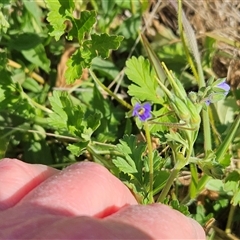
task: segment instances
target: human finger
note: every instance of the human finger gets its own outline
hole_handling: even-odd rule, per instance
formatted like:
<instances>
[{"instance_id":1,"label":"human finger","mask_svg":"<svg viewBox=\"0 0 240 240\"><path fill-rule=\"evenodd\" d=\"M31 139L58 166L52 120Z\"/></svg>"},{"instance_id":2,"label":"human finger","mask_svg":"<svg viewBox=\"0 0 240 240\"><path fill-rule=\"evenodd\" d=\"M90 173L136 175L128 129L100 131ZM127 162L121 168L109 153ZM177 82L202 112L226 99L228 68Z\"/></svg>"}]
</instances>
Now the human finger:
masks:
<instances>
[{"instance_id":1,"label":"human finger","mask_svg":"<svg viewBox=\"0 0 240 240\"><path fill-rule=\"evenodd\" d=\"M33 189L48 178L58 172L58 170L44 165L36 164L28 164L16 159L5 158L5 159L0 160L0 210L3 210L13 206L23 198L27 194Z\"/></svg>"},{"instance_id":2,"label":"human finger","mask_svg":"<svg viewBox=\"0 0 240 240\"><path fill-rule=\"evenodd\" d=\"M167 206L160 204L155 204L151 205L130 205L107 217L102 219L85 216L64 216L57 214L51 214L45 211L43 207L38 209L31 206L24 210L28 206L16 206L0 214L1 219L8 219L8 222L4 221L0 221L0 238L3 239L86 239L150 239L205 239L205 235L203 230L199 224L176 211L171 209ZM32 213L29 216L26 212ZM16 211L14 215L14 208Z\"/></svg>"},{"instance_id":3,"label":"human finger","mask_svg":"<svg viewBox=\"0 0 240 240\"><path fill-rule=\"evenodd\" d=\"M202 227L196 221L192 219L187 217L179 212L163 204L153 204L149 205L143 205L129 206L121 209L117 212L104 219L111 220L116 220L123 223L131 225L136 228L140 229L155 239L205 239L205 233Z\"/></svg>"},{"instance_id":4,"label":"human finger","mask_svg":"<svg viewBox=\"0 0 240 240\"><path fill-rule=\"evenodd\" d=\"M88 162L81 162L70 166L60 172L49 178L25 197L19 204L32 204L36 206L46 206L51 209L57 211L61 210L62 214L67 215L84 215L93 216L101 218L109 215L117 211L125 205L133 204L137 204L137 202L129 190L120 180L115 177L105 168L99 164Z\"/></svg>"}]
</instances>

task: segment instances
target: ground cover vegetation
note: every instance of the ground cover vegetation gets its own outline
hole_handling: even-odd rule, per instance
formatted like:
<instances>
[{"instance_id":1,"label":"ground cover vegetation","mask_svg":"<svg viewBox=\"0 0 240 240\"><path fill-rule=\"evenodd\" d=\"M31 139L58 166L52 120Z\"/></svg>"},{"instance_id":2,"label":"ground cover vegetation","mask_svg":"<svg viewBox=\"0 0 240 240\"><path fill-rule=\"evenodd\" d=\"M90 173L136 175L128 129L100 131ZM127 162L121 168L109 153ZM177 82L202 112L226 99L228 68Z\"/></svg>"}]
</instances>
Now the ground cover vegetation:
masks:
<instances>
[{"instance_id":1,"label":"ground cover vegetation","mask_svg":"<svg viewBox=\"0 0 240 240\"><path fill-rule=\"evenodd\" d=\"M240 20L239 13L240 5L232 1L183 1L107 0L97 1L51 0L39 1L3 0L0 5L0 156L17 158L26 162L46 164L60 169L79 161L94 161L103 165L128 186L140 204L159 202L166 204L197 220L205 228L208 239L237 239L240 235L239 227L240 179L239 149L240 145L239 116L239 52L240 42L238 24Z\"/></svg>"}]
</instances>

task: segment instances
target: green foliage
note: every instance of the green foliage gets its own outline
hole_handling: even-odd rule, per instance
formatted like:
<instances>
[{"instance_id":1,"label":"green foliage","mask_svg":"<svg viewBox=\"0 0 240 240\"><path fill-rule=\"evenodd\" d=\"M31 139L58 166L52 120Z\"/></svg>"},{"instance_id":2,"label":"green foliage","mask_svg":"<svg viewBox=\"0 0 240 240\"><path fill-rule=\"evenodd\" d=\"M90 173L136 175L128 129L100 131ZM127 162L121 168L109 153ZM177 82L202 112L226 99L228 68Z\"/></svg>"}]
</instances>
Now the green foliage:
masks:
<instances>
[{"instance_id":1,"label":"green foliage","mask_svg":"<svg viewBox=\"0 0 240 240\"><path fill-rule=\"evenodd\" d=\"M195 216L192 217L197 220L203 227L208 221L209 220L213 217L213 213L207 214L206 213L204 207L202 205L198 205L200 206L197 206L196 211L197 209Z\"/></svg>"},{"instance_id":2,"label":"green foliage","mask_svg":"<svg viewBox=\"0 0 240 240\"><path fill-rule=\"evenodd\" d=\"M68 68L65 76L66 76L68 83L72 83L81 76L84 68L89 68L92 61L95 57L100 56L103 58L107 58L110 53L110 49L117 49L124 37L118 36L110 36L105 33L99 35L97 34L91 34L91 31L96 20L96 13L93 11L82 11L80 19L75 18L72 14L74 7L74 1L67 1L55 0L57 1L46 0L46 2L50 10L51 10L48 15L48 20L52 26L51 36L54 36L57 41L66 31L66 23L71 25L70 29L67 33L67 38L70 40L77 39L80 46L79 48L68 61L67 64ZM91 37L91 39L85 39L85 35L88 33Z\"/></svg>"},{"instance_id":3,"label":"green foliage","mask_svg":"<svg viewBox=\"0 0 240 240\"><path fill-rule=\"evenodd\" d=\"M224 189L227 192L231 192L233 194L232 201L233 206L237 206L238 204L240 207L240 190L239 192L240 186L240 175L239 171L234 171L230 173L229 173L225 180Z\"/></svg>"},{"instance_id":4,"label":"green foliage","mask_svg":"<svg viewBox=\"0 0 240 240\"><path fill-rule=\"evenodd\" d=\"M157 86L157 82L155 78L155 72L150 69L150 65L149 61L140 56L138 59L134 57L128 60L126 63L127 68L126 68L125 72L128 77L134 84L132 84L128 87L129 91L128 90L129 95L134 96L137 98L141 101L145 101L146 100L151 101L157 103L162 103L162 101L161 96L157 95Z\"/></svg>"},{"instance_id":5,"label":"green foliage","mask_svg":"<svg viewBox=\"0 0 240 240\"><path fill-rule=\"evenodd\" d=\"M134 176L140 181L141 181L142 169L143 165L142 160L142 156L145 150L145 144L137 144L137 142L136 138L132 135L130 136L124 136L123 140L120 140L120 144L117 145L117 147L118 151L124 153L125 158L119 157L113 160L113 162L119 169L121 171L124 173L131 174L137 173L138 174Z\"/></svg>"},{"instance_id":6,"label":"green foliage","mask_svg":"<svg viewBox=\"0 0 240 240\"><path fill-rule=\"evenodd\" d=\"M150 169L148 156L146 154L146 146L143 142L139 142L134 135L125 135L117 146L117 151L121 152L121 156L117 156L113 158L112 163L116 166L120 173L120 177L133 191L143 204L149 202L149 194L148 196L149 188L149 179ZM161 190L166 182L166 181L169 176L169 172L161 170L165 162L160 156L159 158L157 151L154 151L153 154L154 180L154 192L157 193Z\"/></svg>"},{"instance_id":7,"label":"green foliage","mask_svg":"<svg viewBox=\"0 0 240 240\"><path fill-rule=\"evenodd\" d=\"M69 145L68 148L73 154L79 156L86 148L91 139L91 136L98 127L100 123L101 114L97 112L93 113L95 114L88 115L84 113L80 105L74 105L67 94L54 91L53 96L49 98L50 103L52 107L53 113L50 114L48 121L49 125L55 129L60 133L58 134L63 134L66 136L76 137L77 143Z\"/></svg>"},{"instance_id":8,"label":"green foliage","mask_svg":"<svg viewBox=\"0 0 240 240\"><path fill-rule=\"evenodd\" d=\"M76 51L68 61L67 64L68 68L65 75L68 80L69 83L72 83L82 75L82 72L84 68L89 68L92 61L95 57L100 56L106 59L109 55L109 49L117 49L123 37L119 36L110 36L106 34L99 35L93 34L91 40L87 40L83 42L83 46L77 50Z\"/></svg>"},{"instance_id":9,"label":"green foliage","mask_svg":"<svg viewBox=\"0 0 240 240\"><path fill-rule=\"evenodd\" d=\"M184 205L178 203L180 202L177 200L172 200L170 204L170 206L174 209L179 211L185 215L188 216L190 215L190 212L188 211L188 207Z\"/></svg>"},{"instance_id":10,"label":"green foliage","mask_svg":"<svg viewBox=\"0 0 240 240\"><path fill-rule=\"evenodd\" d=\"M48 20L50 22L52 26L51 32L50 34L55 37L56 40L59 40L62 35L64 34L65 30L66 27L65 22L68 18L67 19L68 15L70 18L72 15L73 8L74 6L73 1L59 1L55 0L57 1L45 1L49 9Z\"/></svg>"}]
</instances>

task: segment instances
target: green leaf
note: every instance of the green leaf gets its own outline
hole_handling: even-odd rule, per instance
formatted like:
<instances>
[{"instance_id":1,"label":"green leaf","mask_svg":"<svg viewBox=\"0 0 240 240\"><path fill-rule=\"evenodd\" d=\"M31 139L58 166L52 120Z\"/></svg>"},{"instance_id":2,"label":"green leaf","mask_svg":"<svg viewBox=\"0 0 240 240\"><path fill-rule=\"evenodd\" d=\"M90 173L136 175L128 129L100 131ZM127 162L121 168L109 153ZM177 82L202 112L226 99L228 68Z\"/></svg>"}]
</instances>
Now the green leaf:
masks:
<instances>
[{"instance_id":1,"label":"green leaf","mask_svg":"<svg viewBox=\"0 0 240 240\"><path fill-rule=\"evenodd\" d=\"M66 63L68 68L67 69L65 73L65 76L68 84L72 84L76 79L80 79L81 75L82 77L83 69L85 68L89 68L90 66L91 59L90 58L90 53L86 54L88 55L83 56L83 51L80 50L82 49L77 49L74 54L68 59L67 63Z\"/></svg>"},{"instance_id":2,"label":"green leaf","mask_svg":"<svg viewBox=\"0 0 240 240\"><path fill-rule=\"evenodd\" d=\"M34 20L33 24L35 28L37 26L38 29L42 31L42 16L43 14L40 7L39 6L37 2L33 1L23 1L23 4L27 10Z\"/></svg>"},{"instance_id":3,"label":"green leaf","mask_svg":"<svg viewBox=\"0 0 240 240\"><path fill-rule=\"evenodd\" d=\"M101 4L103 12L105 15L109 14L113 11L115 10L113 9L115 5L115 1L111 1L101 0Z\"/></svg>"},{"instance_id":4,"label":"green leaf","mask_svg":"<svg viewBox=\"0 0 240 240\"><path fill-rule=\"evenodd\" d=\"M68 34L68 38L71 40L76 37L78 37L79 44L81 42L82 42L86 33L90 33L93 26L96 21L96 13L93 11L83 11L82 10L80 19L76 19L72 17L72 16L68 18L72 23L73 24L72 28L69 32Z\"/></svg>"},{"instance_id":5,"label":"green leaf","mask_svg":"<svg viewBox=\"0 0 240 240\"><path fill-rule=\"evenodd\" d=\"M211 191L215 191L220 193L221 194L225 194L224 188L223 190L224 185L222 181L223 180L217 179L210 179L207 183L205 187L207 187L205 188Z\"/></svg>"},{"instance_id":6,"label":"green leaf","mask_svg":"<svg viewBox=\"0 0 240 240\"><path fill-rule=\"evenodd\" d=\"M136 39L138 35L138 32L140 28L142 20L141 19L142 16L138 14L135 14L133 15L122 22L122 23L119 27L116 33L116 34L120 34L123 35L125 39Z\"/></svg>"},{"instance_id":7,"label":"green leaf","mask_svg":"<svg viewBox=\"0 0 240 240\"><path fill-rule=\"evenodd\" d=\"M47 58L45 50L43 45L41 43L34 48L32 48L28 50L23 50L21 51L25 58L30 62L41 68L46 72L48 73L50 70L50 60Z\"/></svg>"},{"instance_id":8,"label":"green leaf","mask_svg":"<svg viewBox=\"0 0 240 240\"><path fill-rule=\"evenodd\" d=\"M235 97L228 97L227 99L219 101L214 103L214 106L216 110L218 116L215 117L218 117L221 124L226 124L226 125L233 122L235 117L236 111L238 111L239 107L236 103L236 101Z\"/></svg>"},{"instance_id":9,"label":"green leaf","mask_svg":"<svg viewBox=\"0 0 240 240\"><path fill-rule=\"evenodd\" d=\"M235 191L234 197L233 195L232 201L231 201L234 206L240 205L240 193L239 189L236 193Z\"/></svg>"},{"instance_id":10,"label":"green leaf","mask_svg":"<svg viewBox=\"0 0 240 240\"><path fill-rule=\"evenodd\" d=\"M232 157L232 154L231 154L227 152L228 153L224 153L226 154L220 159L218 159L218 160L221 165L222 166L226 168L226 167L230 166Z\"/></svg>"},{"instance_id":11,"label":"green leaf","mask_svg":"<svg viewBox=\"0 0 240 240\"><path fill-rule=\"evenodd\" d=\"M187 216L191 215L190 214L189 210L188 212L188 207L184 205L180 204L178 200L172 200L170 203L171 207L176 210L177 210L183 214Z\"/></svg>"},{"instance_id":12,"label":"green leaf","mask_svg":"<svg viewBox=\"0 0 240 240\"><path fill-rule=\"evenodd\" d=\"M202 226L208 222L208 220L212 218L213 216L214 218L214 214L212 213L211 213L207 215L206 214L206 210L204 206L202 205L197 205L196 210L196 214L194 214L194 219L202 225Z\"/></svg>"},{"instance_id":13,"label":"green leaf","mask_svg":"<svg viewBox=\"0 0 240 240\"><path fill-rule=\"evenodd\" d=\"M163 103L163 99L159 96L157 94L157 82L155 79L155 75L153 71L151 71L149 61L140 56L139 58L133 57L126 62L126 68L125 72L129 79L136 84L131 84L128 88L128 93L132 96L137 98L141 101L148 100L157 103Z\"/></svg>"},{"instance_id":14,"label":"green leaf","mask_svg":"<svg viewBox=\"0 0 240 240\"><path fill-rule=\"evenodd\" d=\"M191 163L190 165L191 175L190 191L190 197L191 199L195 199L197 194L198 179L198 175L197 168L196 164Z\"/></svg>"},{"instance_id":15,"label":"green leaf","mask_svg":"<svg viewBox=\"0 0 240 240\"><path fill-rule=\"evenodd\" d=\"M73 144L69 144L67 147L68 150L74 155L78 157L79 156L85 151L87 146L90 143L88 142L80 142Z\"/></svg>"},{"instance_id":16,"label":"green leaf","mask_svg":"<svg viewBox=\"0 0 240 240\"><path fill-rule=\"evenodd\" d=\"M143 144L137 143L136 137L132 135L129 136L125 135L124 137L117 146L117 150L125 155L125 157L116 157L116 159L113 159L113 163L118 167L121 172L132 174L137 173L141 175L143 164L142 159L142 155L145 149L145 144ZM134 176L137 177L137 175Z\"/></svg>"},{"instance_id":17,"label":"green leaf","mask_svg":"<svg viewBox=\"0 0 240 240\"><path fill-rule=\"evenodd\" d=\"M3 33L1 32L6 33L7 31L7 30L10 26L8 22L2 12L1 10L0 15L0 33Z\"/></svg>"},{"instance_id":18,"label":"green leaf","mask_svg":"<svg viewBox=\"0 0 240 240\"><path fill-rule=\"evenodd\" d=\"M90 129L91 129L92 132L96 130L100 125L100 120L102 116L102 114L96 110L95 113L89 114L85 114L86 123L85 121L85 123L87 128Z\"/></svg>"},{"instance_id":19,"label":"green leaf","mask_svg":"<svg viewBox=\"0 0 240 240\"><path fill-rule=\"evenodd\" d=\"M67 62L68 69L67 70L65 74L66 80L67 78L67 83L70 84L74 82L75 80L80 78L82 74L84 68L89 68L92 61L95 57L100 56L103 58L107 58L108 57L110 53L110 49L117 49L119 46L123 38L120 36L110 36L106 34L99 35L95 34L93 34L92 36L91 34L92 40L87 40L83 42L83 46L77 50L75 52Z\"/></svg>"},{"instance_id":20,"label":"green leaf","mask_svg":"<svg viewBox=\"0 0 240 240\"><path fill-rule=\"evenodd\" d=\"M36 82L37 81L32 78L28 78L30 77L26 78L22 85L22 87L34 93L38 93L42 91L41 90L44 88Z\"/></svg>"},{"instance_id":21,"label":"green leaf","mask_svg":"<svg viewBox=\"0 0 240 240\"><path fill-rule=\"evenodd\" d=\"M219 159L223 158L229 147L229 146L233 140L238 129L240 124L240 115L238 115L234 121L229 127L227 131L227 134L224 140L218 148L216 152L216 158ZM220 159L219 162L221 161Z\"/></svg>"},{"instance_id":22,"label":"green leaf","mask_svg":"<svg viewBox=\"0 0 240 240\"><path fill-rule=\"evenodd\" d=\"M12 135L9 135L5 137L4 138L0 137L0 159L4 158L7 150L8 146L11 136ZM6 131L1 131L1 136L4 134L2 133Z\"/></svg>"},{"instance_id":23,"label":"green leaf","mask_svg":"<svg viewBox=\"0 0 240 240\"><path fill-rule=\"evenodd\" d=\"M96 132L98 142L99 141L104 142L108 141L109 142L116 142L119 138L119 132L121 132L121 128L124 127L122 123L125 117L123 109L119 106L116 107L111 100L112 99L105 99L102 94L97 87L94 87L92 94L91 103L92 107L88 110L92 112L98 110L102 115L101 120L101 124L99 128L98 128Z\"/></svg>"},{"instance_id":24,"label":"green leaf","mask_svg":"<svg viewBox=\"0 0 240 240\"><path fill-rule=\"evenodd\" d=\"M71 22L71 26L68 35L68 39L71 40L77 38L81 47L68 59L67 64L68 67L65 76L68 84L70 84L81 77L84 68L89 68L92 61L95 57L100 56L103 58L107 58L110 54L110 50L118 48L123 38L122 36L110 36L105 33L100 35L94 34L90 34L92 28L96 20L96 13L93 11L81 11L81 16L78 20L71 15L75 5L73 1L56 0L54 1L50 0L46 0L47 6L49 7L50 11L47 18L51 25L52 25L53 29L50 35L54 36L57 41L64 34L67 23L69 20ZM86 32L89 36L89 40L84 40Z\"/></svg>"},{"instance_id":25,"label":"green leaf","mask_svg":"<svg viewBox=\"0 0 240 240\"><path fill-rule=\"evenodd\" d=\"M153 111L154 123L151 123L150 121L150 131L151 133L155 133L160 132L158 133L163 133L169 130L169 127L176 128L178 127L178 121L176 117L175 116L174 112L170 112L169 109L170 108L166 105L157 110L158 111Z\"/></svg>"},{"instance_id":26,"label":"green leaf","mask_svg":"<svg viewBox=\"0 0 240 240\"><path fill-rule=\"evenodd\" d=\"M25 96L21 87L18 83L14 82L11 76L10 72L0 68L0 77L3 81L0 82L0 111L3 112L7 112L7 114L12 114L15 116L19 116L30 119L36 115L36 111L35 107L33 107L30 101Z\"/></svg>"},{"instance_id":27,"label":"green leaf","mask_svg":"<svg viewBox=\"0 0 240 240\"><path fill-rule=\"evenodd\" d=\"M78 104L74 104L71 99L69 94L66 92L62 92L54 91L53 96L49 98L50 103L52 107L53 113L50 114L49 119L49 124L55 129L65 134L67 133L71 135L76 137L81 142L88 142L91 140L91 136L96 129L97 129L100 124L101 114L97 111L92 114L87 114L83 112L82 106Z\"/></svg>"},{"instance_id":28,"label":"green leaf","mask_svg":"<svg viewBox=\"0 0 240 240\"><path fill-rule=\"evenodd\" d=\"M125 173L137 173L137 171L134 161L128 156L125 157L127 158L117 157L115 158L117 159L113 159L113 162L115 166L119 168L119 170L120 170ZM125 150L123 146L124 151Z\"/></svg>"},{"instance_id":29,"label":"green leaf","mask_svg":"<svg viewBox=\"0 0 240 240\"><path fill-rule=\"evenodd\" d=\"M61 93L57 91L53 91L53 96L50 96L49 99L51 105L54 112L49 115L48 123L54 128L56 128L60 130L67 130L67 123L68 117L66 113L63 109L63 105L60 99Z\"/></svg>"},{"instance_id":30,"label":"green leaf","mask_svg":"<svg viewBox=\"0 0 240 240\"><path fill-rule=\"evenodd\" d=\"M23 33L21 34L20 34L16 37L11 38L9 42L8 43L9 48L14 49L20 51L25 50L29 50L36 47L37 45L41 44L42 41L38 34L32 33Z\"/></svg>"},{"instance_id":31,"label":"green leaf","mask_svg":"<svg viewBox=\"0 0 240 240\"><path fill-rule=\"evenodd\" d=\"M101 73L101 75L107 76L108 78L112 79L116 78L119 73L119 71L117 67L116 67L114 63L108 60L104 60L99 57L97 57L93 59L91 68L93 69L91 70L96 70Z\"/></svg>"},{"instance_id":32,"label":"green leaf","mask_svg":"<svg viewBox=\"0 0 240 240\"><path fill-rule=\"evenodd\" d=\"M228 194L229 192L233 193L233 196L231 202L234 206L236 206L240 204L240 172L236 170L230 172L226 178L225 181L224 185L224 189Z\"/></svg>"},{"instance_id":33,"label":"green leaf","mask_svg":"<svg viewBox=\"0 0 240 240\"><path fill-rule=\"evenodd\" d=\"M67 19L68 12L72 13L72 12L74 5L73 1L71 0L66 1L64 0L45 0L46 4L50 11L49 11L47 19L51 25L52 27L50 34L50 35L55 37L55 38L57 42L64 33L66 27L65 22Z\"/></svg>"},{"instance_id":34,"label":"green leaf","mask_svg":"<svg viewBox=\"0 0 240 240\"><path fill-rule=\"evenodd\" d=\"M90 51L91 49L91 55L92 59L97 56L101 56L102 58L106 58L109 56L110 52L111 49L115 49L114 50L118 48L123 38L122 36L113 36L115 35L110 36L107 34L105 33L100 35L96 34L92 34L91 36L91 40L88 40L84 42L84 47L87 47Z\"/></svg>"},{"instance_id":35,"label":"green leaf","mask_svg":"<svg viewBox=\"0 0 240 240\"><path fill-rule=\"evenodd\" d=\"M2 75L7 73L5 72L7 72L5 68L7 64L8 61L7 56L7 55L6 51L2 50L0 50L0 70L1 78L3 77ZM1 71L2 70L4 71ZM9 75L9 72L8 73Z\"/></svg>"},{"instance_id":36,"label":"green leaf","mask_svg":"<svg viewBox=\"0 0 240 240\"><path fill-rule=\"evenodd\" d=\"M226 178L225 181L226 182L230 182L228 181L233 182L238 182L240 179L240 174L237 170L233 170L235 171L229 173Z\"/></svg>"},{"instance_id":37,"label":"green leaf","mask_svg":"<svg viewBox=\"0 0 240 240\"><path fill-rule=\"evenodd\" d=\"M154 179L154 189L153 191L154 195L158 193L162 190L166 183L168 178L169 178L170 173L168 171L162 170L157 172L156 173Z\"/></svg>"}]
</instances>

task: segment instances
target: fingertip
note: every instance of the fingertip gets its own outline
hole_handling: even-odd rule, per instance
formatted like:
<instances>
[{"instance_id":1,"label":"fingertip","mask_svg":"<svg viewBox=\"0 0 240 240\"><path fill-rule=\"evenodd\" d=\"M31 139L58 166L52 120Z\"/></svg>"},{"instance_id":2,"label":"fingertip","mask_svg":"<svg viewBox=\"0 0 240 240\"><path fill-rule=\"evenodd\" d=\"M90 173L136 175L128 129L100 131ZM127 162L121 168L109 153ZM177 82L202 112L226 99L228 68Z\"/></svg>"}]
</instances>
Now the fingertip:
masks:
<instances>
[{"instance_id":1,"label":"fingertip","mask_svg":"<svg viewBox=\"0 0 240 240\"><path fill-rule=\"evenodd\" d=\"M204 231L202 227L194 220L189 218L177 211L163 204L156 203L149 205L142 205L128 206L124 208L116 213L108 217L107 219L114 219L118 221L133 225L144 231L149 234L155 239L206 239Z\"/></svg>"},{"instance_id":2,"label":"fingertip","mask_svg":"<svg viewBox=\"0 0 240 240\"><path fill-rule=\"evenodd\" d=\"M4 210L15 205L18 202L27 194L34 188L49 177L56 173L58 170L48 167L44 165L36 164L29 164L21 161L17 159L3 158L5 159L0 160L0 210Z\"/></svg>"},{"instance_id":3,"label":"fingertip","mask_svg":"<svg viewBox=\"0 0 240 240\"><path fill-rule=\"evenodd\" d=\"M198 222L191 218L188 218L189 222L189 225L192 226L191 228L195 237L195 239L206 239L206 235L204 230L200 225Z\"/></svg>"}]
</instances>

